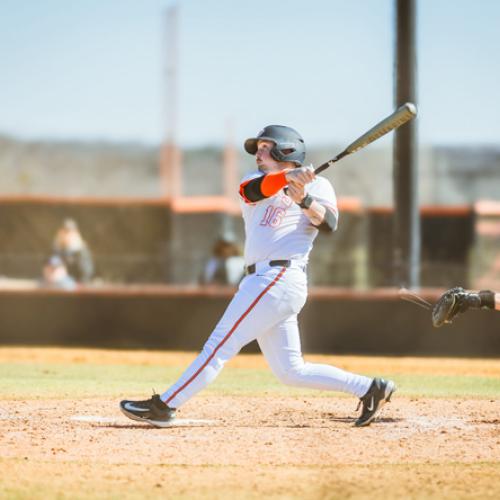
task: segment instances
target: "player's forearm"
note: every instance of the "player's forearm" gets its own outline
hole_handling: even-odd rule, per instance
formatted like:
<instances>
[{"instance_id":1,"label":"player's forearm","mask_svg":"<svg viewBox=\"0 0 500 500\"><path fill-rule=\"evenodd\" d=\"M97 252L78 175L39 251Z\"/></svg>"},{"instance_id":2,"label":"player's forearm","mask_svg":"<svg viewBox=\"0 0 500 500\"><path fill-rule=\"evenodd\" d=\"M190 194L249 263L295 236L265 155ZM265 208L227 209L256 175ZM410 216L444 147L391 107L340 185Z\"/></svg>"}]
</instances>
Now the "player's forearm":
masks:
<instances>
[{"instance_id":1,"label":"player's forearm","mask_svg":"<svg viewBox=\"0 0 500 500\"><path fill-rule=\"evenodd\" d=\"M496 293L495 296L495 309L500 311L500 293Z\"/></svg>"},{"instance_id":2,"label":"player's forearm","mask_svg":"<svg viewBox=\"0 0 500 500\"><path fill-rule=\"evenodd\" d=\"M310 207L307 209L303 209L303 213L307 216L312 224L320 230L323 231L332 232L336 230L337 226L337 216L330 210L319 202L314 199Z\"/></svg>"},{"instance_id":3,"label":"player's forearm","mask_svg":"<svg viewBox=\"0 0 500 500\"><path fill-rule=\"evenodd\" d=\"M239 191L241 196L250 203L256 202L274 195L287 184L286 174L287 170L279 172L266 174L260 177L241 183Z\"/></svg>"},{"instance_id":4,"label":"player's forearm","mask_svg":"<svg viewBox=\"0 0 500 500\"><path fill-rule=\"evenodd\" d=\"M325 220L326 208L317 201L313 200L310 207L307 209L303 209L303 213L307 216L312 224L316 226L320 226Z\"/></svg>"}]
</instances>

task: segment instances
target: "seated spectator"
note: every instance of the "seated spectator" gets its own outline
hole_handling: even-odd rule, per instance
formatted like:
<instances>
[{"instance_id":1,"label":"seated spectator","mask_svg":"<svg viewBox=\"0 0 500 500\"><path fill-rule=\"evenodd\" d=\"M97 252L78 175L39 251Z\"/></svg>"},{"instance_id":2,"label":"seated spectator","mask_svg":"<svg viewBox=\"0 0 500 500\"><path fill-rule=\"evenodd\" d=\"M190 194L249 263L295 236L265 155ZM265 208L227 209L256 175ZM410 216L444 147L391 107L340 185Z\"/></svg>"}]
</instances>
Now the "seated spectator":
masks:
<instances>
[{"instance_id":1,"label":"seated spectator","mask_svg":"<svg viewBox=\"0 0 500 500\"><path fill-rule=\"evenodd\" d=\"M213 247L212 256L206 263L200 280L201 284L237 285L243 276L244 268L244 261L239 248L232 234L224 234L217 239Z\"/></svg>"},{"instance_id":2,"label":"seated spectator","mask_svg":"<svg viewBox=\"0 0 500 500\"><path fill-rule=\"evenodd\" d=\"M68 273L65 265L62 259L57 255L52 255L46 262L43 267L42 278L40 281L40 286L48 288L57 289L74 290L76 287L76 282Z\"/></svg>"},{"instance_id":3,"label":"seated spectator","mask_svg":"<svg viewBox=\"0 0 500 500\"><path fill-rule=\"evenodd\" d=\"M77 223L72 219L64 219L62 227L57 232L54 240L53 251L57 255L63 260L69 274L76 281L82 283L88 283L92 278L94 271L93 259L90 251L78 228Z\"/></svg>"}]
</instances>

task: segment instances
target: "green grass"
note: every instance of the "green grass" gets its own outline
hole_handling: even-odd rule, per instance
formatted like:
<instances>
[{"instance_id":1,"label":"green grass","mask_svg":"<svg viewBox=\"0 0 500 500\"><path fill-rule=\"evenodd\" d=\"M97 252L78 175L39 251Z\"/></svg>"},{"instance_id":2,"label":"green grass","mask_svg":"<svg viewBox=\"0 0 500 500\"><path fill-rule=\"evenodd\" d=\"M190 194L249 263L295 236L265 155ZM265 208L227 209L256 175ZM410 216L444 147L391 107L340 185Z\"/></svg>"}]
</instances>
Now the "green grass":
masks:
<instances>
[{"instance_id":1,"label":"green grass","mask_svg":"<svg viewBox=\"0 0 500 500\"><path fill-rule=\"evenodd\" d=\"M0 399L19 399L84 397L107 397L147 395L154 389L158 392L165 390L183 371L178 368L155 366L79 364L50 364L4 363L0 366ZM393 378L398 386L398 394L409 396L499 398L500 394L500 379L496 377L476 376L447 376L415 375L383 373L385 377ZM331 395L327 392L301 389L285 386L275 379L270 370L256 369L246 369L226 367L220 376L207 390L206 394L259 395L306 395L310 397L325 397Z\"/></svg>"}]
</instances>

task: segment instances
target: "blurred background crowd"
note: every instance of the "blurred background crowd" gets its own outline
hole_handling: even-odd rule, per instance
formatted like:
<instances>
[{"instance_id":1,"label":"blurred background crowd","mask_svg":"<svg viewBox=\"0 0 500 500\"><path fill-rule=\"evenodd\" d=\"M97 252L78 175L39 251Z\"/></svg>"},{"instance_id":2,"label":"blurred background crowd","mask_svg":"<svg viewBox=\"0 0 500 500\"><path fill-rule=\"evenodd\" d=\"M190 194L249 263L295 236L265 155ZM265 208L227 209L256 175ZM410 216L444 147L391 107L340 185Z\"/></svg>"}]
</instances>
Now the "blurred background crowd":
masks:
<instances>
[{"instance_id":1,"label":"blurred background crowd","mask_svg":"<svg viewBox=\"0 0 500 500\"><path fill-rule=\"evenodd\" d=\"M236 194L239 177L253 167L253 158L243 153L241 142L269 123L285 123L302 131L308 147L307 161L317 165L335 155L362 132L393 110L394 1L362 0L363 16L354 3L341 1L281 2L254 1L251 7L222 0L173 2L156 0L142 4L133 1L81 2L71 7L59 0L2 2L0 21L0 58L3 70L0 97L0 286L76 288L135 284L236 285L241 277L243 233ZM421 223L421 287L500 287L500 130L494 111L500 104L497 82L500 74L495 51L500 5L493 0L484 0L480 9L468 2L418 0L417 5L418 103L418 186ZM341 215L339 229L334 236L319 236L309 270L312 285L367 289L394 285L392 269L393 194L391 137L387 137L326 172L337 190Z\"/></svg>"}]
</instances>

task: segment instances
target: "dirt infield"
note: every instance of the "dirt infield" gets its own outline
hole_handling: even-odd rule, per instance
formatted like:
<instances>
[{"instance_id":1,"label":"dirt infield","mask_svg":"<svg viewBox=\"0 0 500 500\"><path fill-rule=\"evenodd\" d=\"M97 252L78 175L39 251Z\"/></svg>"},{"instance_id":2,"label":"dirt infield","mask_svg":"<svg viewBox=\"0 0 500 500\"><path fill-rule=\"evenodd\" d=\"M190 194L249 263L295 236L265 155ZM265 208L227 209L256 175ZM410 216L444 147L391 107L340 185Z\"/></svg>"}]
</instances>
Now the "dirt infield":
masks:
<instances>
[{"instance_id":1,"label":"dirt infield","mask_svg":"<svg viewBox=\"0 0 500 500\"><path fill-rule=\"evenodd\" d=\"M343 397L201 395L183 407L178 416L178 427L156 429L127 419L118 411L117 400L105 398L23 399L0 399L0 498L215 498L419 498L500 498L500 400L496 398L442 398L412 397L396 393L392 402L385 407L380 418L368 428L353 428L356 399ZM59 362L87 362L91 360L110 364L128 359L129 363L165 361L165 354L125 353L61 351L30 352L10 350L9 361L28 362L46 361L56 354ZM419 369L417 360L407 360L408 369L426 373L430 371L498 375L499 361L423 360ZM260 357L243 356L234 361L239 367L260 366ZM192 354L177 354L174 363L184 363ZM362 362L361 358L345 358L345 364L352 366ZM365 358L365 364L376 364L376 360ZM402 360L394 359L395 370Z\"/></svg>"},{"instance_id":2,"label":"dirt infield","mask_svg":"<svg viewBox=\"0 0 500 500\"><path fill-rule=\"evenodd\" d=\"M195 404L189 404L179 416L188 425L165 429L155 429L128 420L117 412L116 402L107 400L63 401L2 401L0 405L2 470L8 461L15 471L12 488L27 480L39 490L59 485L61 491L79 491L75 481L85 483L84 490L111 494L110 484L117 488L127 486L136 491L138 482L154 496L162 496L166 489L175 496L232 496L236 492L251 496L260 492L303 498L328 496L334 490L339 496L367 493L367 483L357 483L362 476L371 481L373 490L369 496L398 496L404 493L420 496L429 487L429 494L436 494L436 486L467 496L500 494L500 485L494 479L500 472L500 402L493 400L443 400L398 398L385 408L382 417L369 428L357 429L352 427L354 411L352 399L318 398L314 399L251 397L200 397ZM391 484L392 491L384 493L384 484Z\"/></svg>"},{"instance_id":3,"label":"dirt infield","mask_svg":"<svg viewBox=\"0 0 500 500\"><path fill-rule=\"evenodd\" d=\"M466 463L500 461L500 402L492 400L439 400L399 398L385 407L382 416L367 429L352 428L356 402L350 399L314 399L250 397L201 397L179 412L180 427L157 429L127 419L118 412L116 402L99 400L71 401L2 401L0 417L3 431L0 440L3 458L25 457L39 461L49 457L68 461L94 461L119 464L238 465L244 466L267 465L313 465L338 464L403 463L411 460L423 463L457 461Z\"/></svg>"}]
</instances>

